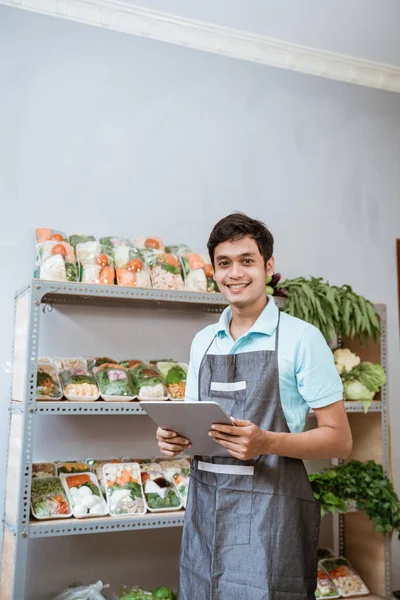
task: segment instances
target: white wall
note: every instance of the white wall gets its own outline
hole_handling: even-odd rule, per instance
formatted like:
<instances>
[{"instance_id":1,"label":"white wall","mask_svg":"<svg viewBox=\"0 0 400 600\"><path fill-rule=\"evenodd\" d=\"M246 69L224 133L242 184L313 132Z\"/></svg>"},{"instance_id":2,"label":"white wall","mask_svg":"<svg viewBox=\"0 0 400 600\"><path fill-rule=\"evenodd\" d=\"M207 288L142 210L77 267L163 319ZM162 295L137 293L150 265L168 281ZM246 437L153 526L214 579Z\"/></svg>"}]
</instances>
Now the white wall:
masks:
<instances>
[{"instance_id":1,"label":"white wall","mask_svg":"<svg viewBox=\"0 0 400 600\"><path fill-rule=\"evenodd\" d=\"M327 278L333 284L350 283L358 293L388 305L389 333L389 385L396 480L400 482L400 410L397 397L400 385L395 259L395 238L400 236L400 176L398 165L400 142L400 96L273 69L0 7L0 196L1 202L0 239L4 277L0 304L2 312L0 347L2 417L6 415L9 385L7 362L11 361L13 292L30 278L34 255L33 229L37 226L131 236L139 232L160 234L169 242L187 241L196 248L204 248L210 229L216 220L233 210L243 210L266 221L276 237L277 268L288 277L310 274ZM72 327L68 310L48 319L41 351L95 351L102 341L99 332L80 337L80 331ZM141 351L131 319L132 337L124 338L120 317L116 334L102 315L92 314L87 328L83 314L77 318L86 332L106 326L103 350L120 343L118 352ZM204 324L199 316L170 350L186 354L192 331ZM5 418L1 418L2 453L5 446ZM60 333L60 344L48 334L55 326ZM168 348L169 337L161 336L163 350ZM395 571L395 587L400 587L399 573ZM155 332L155 324L148 318L149 331ZM40 455L40 435L35 451ZM67 427L76 428L69 419ZM400 554L395 544L397 562Z\"/></svg>"}]
</instances>

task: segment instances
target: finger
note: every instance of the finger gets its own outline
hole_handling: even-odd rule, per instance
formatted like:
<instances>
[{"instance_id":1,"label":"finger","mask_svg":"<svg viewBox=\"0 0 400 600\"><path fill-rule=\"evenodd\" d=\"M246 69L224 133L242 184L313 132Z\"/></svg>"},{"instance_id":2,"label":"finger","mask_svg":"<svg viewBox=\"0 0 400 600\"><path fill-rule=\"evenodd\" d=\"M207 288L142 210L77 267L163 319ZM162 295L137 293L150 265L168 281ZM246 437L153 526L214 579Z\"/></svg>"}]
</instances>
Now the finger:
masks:
<instances>
[{"instance_id":1,"label":"finger","mask_svg":"<svg viewBox=\"0 0 400 600\"><path fill-rule=\"evenodd\" d=\"M156 434L157 436L165 439L169 439L178 437L176 432L165 430L159 427Z\"/></svg>"},{"instance_id":2,"label":"finger","mask_svg":"<svg viewBox=\"0 0 400 600\"><path fill-rule=\"evenodd\" d=\"M247 420L242 420L231 417L232 421L234 422L236 427L247 427L253 425L253 424L251 421Z\"/></svg>"},{"instance_id":3,"label":"finger","mask_svg":"<svg viewBox=\"0 0 400 600\"><path fill-rule=\"evenodd\" d=\"M175 438L164 438L157 436L158 443L159 442L166 442L187 447L190 445L190 441L184 438L177 437Z\"/></svg>"},{"instance_id":4,"label":"finger","mask_svg":"<svg viewBox=\"0 0 400 600\"><path fill-rule=\"evenodd\" d=\"M234 426L224 425L215 424L211 426L211 431L215 431L228 434L234 436L242 435L242 433L236 429L238 428Z\"/></svg>"},{"instance_id":5,"label":"finger","mask_svg":"<svg viewBox=\"0 0 400 600\"><path fill-rule=\"evenodd\" d=\"M169 457L174 457L178 454L179 454L178 452L174 452L165 450L161 450L161 454L162 454Z\"/></svg>"},{"instance_id":6,"label":"finger","mask_svg":"<svg viewBox=\"0 0 400 600\"><path fill-rule=\"evenodd\" d=\"M181 452L186 449L191 447L191 445L187 445L175 444L163 442L159 441L158 445L160 449L164 449L168 451Z\"/></svg>"},{"instance_id":7,"label":"finger","mask_svg":"<svg viewBox=\"0 0 400 600\"><path fill-rule=\"evenodd\" d=\"M239 444L241 443L241 439L240 441L237 436L231 436L231 435L218 432L209 432L209 436L213 437L214 439L218 439L233 442L231 443Z\"/></svg>"},{"instance_id":8,"label":"finger","mask_svg":"<svg viewBox=\"0 0 400 600\"><path fill-rule=\"evenodd\" d=\"M215 441L220 445L228 449L228 450L232 450L238 452L239 452L242 447L240 444L237 444L229 440L221 438L214 438Z\"/></svg>"}]
</instances>

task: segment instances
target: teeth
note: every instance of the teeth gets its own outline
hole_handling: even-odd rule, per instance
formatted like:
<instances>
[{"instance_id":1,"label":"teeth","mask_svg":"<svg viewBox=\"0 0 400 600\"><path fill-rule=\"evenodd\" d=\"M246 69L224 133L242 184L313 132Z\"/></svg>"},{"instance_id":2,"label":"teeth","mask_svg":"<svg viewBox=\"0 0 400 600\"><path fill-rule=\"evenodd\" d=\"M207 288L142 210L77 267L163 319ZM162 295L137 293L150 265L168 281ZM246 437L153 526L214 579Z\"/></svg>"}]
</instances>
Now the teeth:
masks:
<instances>
[{"instance_id":1,"label":"teeth","mask_svg":"<svg viewBox=\"0 0 400 600\"><path fill-rule=\"evenodd\" d=\"M228 287L231 289L241 289L247 286L249 284L241 284L239 285L229 285Z\"/></svg>"}]
</instances>

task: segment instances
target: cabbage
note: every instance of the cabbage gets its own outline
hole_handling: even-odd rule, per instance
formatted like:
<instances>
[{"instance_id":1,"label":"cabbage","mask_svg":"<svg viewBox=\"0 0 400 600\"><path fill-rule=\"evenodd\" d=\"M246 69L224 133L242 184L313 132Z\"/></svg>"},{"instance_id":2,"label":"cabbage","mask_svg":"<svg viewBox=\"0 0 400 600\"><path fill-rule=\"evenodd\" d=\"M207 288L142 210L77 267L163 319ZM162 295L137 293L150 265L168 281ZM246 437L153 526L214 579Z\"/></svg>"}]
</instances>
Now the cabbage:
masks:
<instances>
[{"instance_id":1,"label":"cabbage","mask_svg":"<svg viewBox=\"0 0 400 600\"><path fill-rule=\"evenodd\" d=\"M377 392L380 388L380 387L386 383L386 378L384 369L381 365L369 362L364 362L357 368L358 374L358 379L369 391L373 392Z\"/></svg>"},{"instance_id":2,"label":"cabbage","mask_svg":"<svg viewBox=\"0 0 400 600\"><path fill-rule=\"evenodd\" d=\"M371 404L376 392L372 392L365 387L360 381L355 380L351 381L344 381L343 391L343 395L345 400L357 401L361 401L363 405L365 414L367 411Z\"/></svg>"}]
</instances>

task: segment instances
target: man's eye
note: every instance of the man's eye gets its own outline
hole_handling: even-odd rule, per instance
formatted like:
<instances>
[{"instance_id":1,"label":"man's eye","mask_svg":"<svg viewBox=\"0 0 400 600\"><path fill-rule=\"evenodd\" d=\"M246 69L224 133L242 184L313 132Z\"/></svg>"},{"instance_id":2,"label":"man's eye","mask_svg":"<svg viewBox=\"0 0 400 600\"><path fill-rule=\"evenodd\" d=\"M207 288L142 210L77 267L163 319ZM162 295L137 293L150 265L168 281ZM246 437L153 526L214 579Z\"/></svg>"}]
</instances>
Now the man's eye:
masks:
<instances>
[{"instance_id":1,"label":"man's eye","mask_svg":"<svg viewBox=\"0 0 400 600\"><path fill-rule=\"evenodd\" d=\"M252 259L244 259L243 263L244 262L246 264L250 264L254 262Z\"/></svg>"},{"instance_id":2,"label":"man's eye","mask_svg":"<svg viewBox=\"0 0 400 600\"><path fill-rule=\"evenodd\" d=\"M221 267L225 267L229 264L228 263L227 261L222 261L218 263L218 266Z\"/></svg>"}]
</instances>

